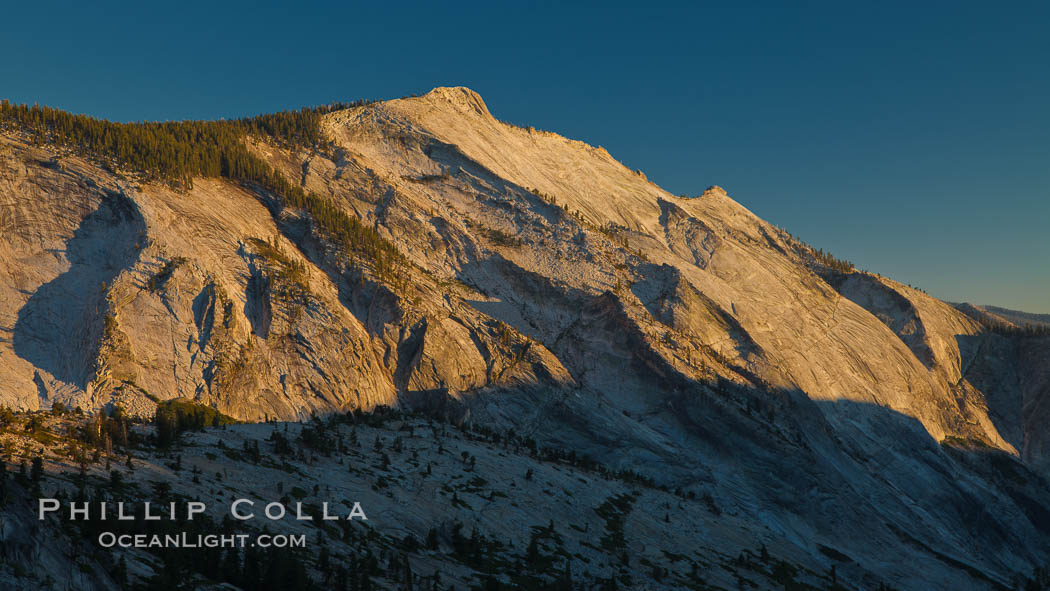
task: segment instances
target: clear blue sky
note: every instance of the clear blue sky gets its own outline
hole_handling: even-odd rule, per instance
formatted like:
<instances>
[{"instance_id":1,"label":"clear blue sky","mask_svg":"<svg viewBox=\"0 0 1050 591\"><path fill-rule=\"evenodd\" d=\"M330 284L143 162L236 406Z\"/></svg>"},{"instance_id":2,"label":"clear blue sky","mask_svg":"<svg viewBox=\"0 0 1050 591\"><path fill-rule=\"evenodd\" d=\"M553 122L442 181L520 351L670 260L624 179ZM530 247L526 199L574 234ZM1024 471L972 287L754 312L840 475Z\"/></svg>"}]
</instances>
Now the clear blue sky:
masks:
<instances>
[{"instance_id":1,"label":"clear blue sky","mask_svg":"<svg viewBox=\"0 0 1050 591\"><path fill-rule=\"evenodd\" d=\"M466 85L481 93L497 117L550 130L606 147L613 155L673 192L694 194L715 183L759 215L865 269L881 272L945 298L1050 313L1050 3L864 2L573 3L421 3L223 2L21 3L4 7L0 31L0 97L121 120L231 117L340 100L396 97L444 85Z\"/></svg>"}]
</instances>

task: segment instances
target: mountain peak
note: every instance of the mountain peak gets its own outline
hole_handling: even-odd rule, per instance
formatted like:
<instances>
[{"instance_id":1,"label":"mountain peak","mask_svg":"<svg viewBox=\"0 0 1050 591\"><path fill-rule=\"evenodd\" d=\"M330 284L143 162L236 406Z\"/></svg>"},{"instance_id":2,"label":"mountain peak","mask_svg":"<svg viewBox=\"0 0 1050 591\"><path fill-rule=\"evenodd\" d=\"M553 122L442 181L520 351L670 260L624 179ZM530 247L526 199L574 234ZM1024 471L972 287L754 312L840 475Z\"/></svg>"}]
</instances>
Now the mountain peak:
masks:
<instances>
[{"instance_id":1,"label":"mountain peak","mask_svg":"<svg viewBox=\"0 0 1050 591\"><path fill-rule=\"evenodd\" d=\"M455 87L436 87L422 97L424 99L428 99L433 102L440 101L449 103L462 110L473 111L480 115L492 117L482 97L476 92L464 86L457 86Z\"/></svg>"},{"instance_id":2,"label":"mountain peak","mask_svg":"<svg viewBox=\"0 0 1050 591\"><path fill-rule=\"evenodd\" d=\"M711 196L728 197L728 195L724 188L720 186L716 185L712 185L706 189L702 195L704 197Z\"/></svg>"}]
</instances>

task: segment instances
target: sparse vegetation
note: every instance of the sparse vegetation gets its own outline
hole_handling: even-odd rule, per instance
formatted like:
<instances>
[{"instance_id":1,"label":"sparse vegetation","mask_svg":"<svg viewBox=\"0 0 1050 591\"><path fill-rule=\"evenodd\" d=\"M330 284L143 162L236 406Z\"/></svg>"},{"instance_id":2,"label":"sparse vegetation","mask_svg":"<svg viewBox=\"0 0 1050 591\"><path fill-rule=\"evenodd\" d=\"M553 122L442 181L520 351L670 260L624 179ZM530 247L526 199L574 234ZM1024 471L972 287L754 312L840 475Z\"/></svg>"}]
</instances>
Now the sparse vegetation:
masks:
<instances>
[{"instance_id":1,"label":"sparse vegetation","mask_svg":"<svg viewBox=\"0 0 1050 591\"><path fill-rule=\"evenodd\" d=\"M1027 322L1023 325L1003 321L990 314L968 305L958 305L955 307L980 324L989 332L1009 337L1034 338L1050 336L1050 324L1044 324Z\"/></svg>"},{"instance_id":2,"label":"sparse vegetation","mask_svg":"<svg viewBox=\"0 0 1050 591\"><path fill-rule=\"evenodd\" d=\"M458 588L522 590L632 588L648 576L665 588L712 589L701 576L701 565L719 568L717 554L698 559L677 548L632 556L634 534L625 521L637 509L652 525L656 513L645 508L659 502L661 514L678 497L646 484L644 478L606 469L574 453L543 448L530 438L477 426L436 422L430 418L383 407L372 413L356 411L298 424L274 424L268 437L253 426L226 427L228 419L194 401L175 400L160 404L161 423L148 426L127 417L121 409L87 418L62 406L48 413L0 412L0 503L30 499L31 489L40 486L57 497L112 502L119 500L137 505L135 521L81 520L63 523L56 531L84 543L83 564L132 588L171 589L223 583L250 589L368 588L445 589L452 580ZM462 521L437 521L414 533L385 534L382 528L355 522L322 520L321 502L336 500L327 488L333 466L345 466L354 480L363 479L373 492L393 498L406 487L437 479L450 515L473 516L479 507L496 503L517 507L523 493L566 500L575 498L563 487L575 487L577 495L591 487L591 477L625 482L592 511L581 511L580 524L545 520L528 528L524 540L476 523L465 529ZM205 516L146 523L142 518L141 500L186 502L202 490L220 498L267 495L256 486L272 487L281 503L314 518L301 526L311 533L307 549L219 548L205 554L150 547L146 569L140 555L98 549L95 539L103 531L131 534L227 535L256 529L251 524ZM740 573L794 573L793 584L804 578L802 567L767 557L770 566L725 563L724 569ZM14 451L6 439L45 432L55 439L47 449ZM488 473L507 456L528 467L529 478L508 483L504 476ZM172 446L151 435L173 418L172 431L203 433L184 436L181 445ZM78 471L62 472L63 458L52 451L67 443ZM19 467L13 489L5 475L10 458ZM275 470L279 481L250 479L261 470ZM70 437L59 435L65 424L76 425ZM420 564L439 565L438 570L419 571ZM162 465L175 473L174 478L156 470ZM588 527L594 531L595 546L589 543ZM90 453L96 443L104 453ZM642 494L649 498L634 507ZM464 464L474 468L464 475Z\"/></svg>"},{"instance_id":3,"label":"sparse vegetation","mask_svg":"<svg viewBox=\"0 0 1050 591\"><path fill-rule=\"evenodd\" d=\"M269 241L254 238L249 240L259 254L268 262L269 276L275 288L275 293L278 297L291 302L304 303L309 295L309 273L304 261L294 259L285 252L280 244L279 237L275 236Z\"/></svg>"},{"instance_id":4,"label":"sparse vegetation","mask_svg":"<svg viewBox=\"0 0 1050 591\"><path fill-rule=\"evenodd\" d=\"M782 237L793 247L796 252L804 257L809 259L811 264L823 270L828 270L840 273L852 273L856 271L854 264L847 260L838 258L831 253L825 251L821 248L816 248L804 242L785 230L779 229Z\"/></svg>"},{"instance_id":5,"label":"sparse vegetation","mask_svg":"<svg viewBox=\"0 0 1050 591\"><path fill-rule=\"evenodd\" d=\"M522 245L522 240L516 236L498 229L490 228L483 228L484 233L488 237L490 241L499 246L512 247L518 247Z\"/></svg>"},{"instance_id":6,"label":"sparse vegetation","mask_svg":"<svg viewBox=\"0 0 1050 591\"><path fill-rule=\"evenodd\" d=\"M953 436L948 436L940 443L945 446L954 447L970 450L979 449L994 449L985 441L981 439L960 437L951 435Z\"/></svg>"},{"instance_id":7,"label":"sparse vegetation","mask_svg":"<svg viewBox=\"0 0 1050 591\"><path fill-rule=\"evenodd\" d=\"M627 493L611 497L594 510L605 521L606 533L601 539L601 547L609 551L617 551L625 548L625 540L624 527L626 518L629 514L636 498L634 494Z\"/></svg>"},{"instance_id":8,"label":"sparse vegetation","mask_svg":"<svg viewBox=\"0 0 1050 591\"><path fill-rule=\"evenodd\" d=\"M212 427L233 424L237 421L213 408L192 400L184 399L171 399L158 404L154 420L157 436L157 446L166 447L174 443L183 432L190 430L199 431L208 426Z\"/></svg>"},{"instance_id":9,"label":"sparse vegetation","mask_svg":"<svg viewBox=\"0 0 1050 591\"><path fill-rule=\"evenodd\" d=\"M227 121L194 121L151 123L118 123L70 113L48 107L15 105L5 100L0 103L0 129L20 132L36 145L50 145L98 160L113 171L125 169L142 175L148 180L168 182L178 186L191 186L195 177L225 178L275 195L283 205L307 211L324 234L344 247L351 253L370 262L379 277L388 276L405 261L395 246L327 199L294 184L249 149L247 139L251 136L260 137L289 149L322 149L326 147L319 125L321 117L328 112L365 103L343 103Z\"/></svg>"},{"instance_id":10,"label":"sparse vegetation","mask_svg":"<svg viewBox=\"0 0 1050 591\"><path fill-rule=\"evenodd\" d=\"M148 286L151 291L156 291L162 288L170 278L178 266L187 263L187 258L179 256L167 261L164 264L156 273L149 278L148 282Z\"/></svg>"}]
</instances>

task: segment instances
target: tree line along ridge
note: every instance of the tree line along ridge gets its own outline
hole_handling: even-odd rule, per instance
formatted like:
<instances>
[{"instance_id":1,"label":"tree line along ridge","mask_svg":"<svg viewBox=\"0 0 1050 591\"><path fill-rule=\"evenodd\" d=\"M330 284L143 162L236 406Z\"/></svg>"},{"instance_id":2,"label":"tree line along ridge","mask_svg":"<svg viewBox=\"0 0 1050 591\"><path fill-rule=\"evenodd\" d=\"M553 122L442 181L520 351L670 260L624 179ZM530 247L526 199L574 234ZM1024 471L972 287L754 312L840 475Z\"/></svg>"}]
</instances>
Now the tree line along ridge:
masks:
<instances>
[{"instance_id":1,"label":"tree line along ridge","mask_svg":"<svg viewBox=\"0 0 1050 591\"><path fill-rule=\"evenodd\" d=\"M323 115L338 110L365 105L372 101L332 104L229 120L119 123L64 111L46 106L15 104L3 99L0 103L0 130L20 132L33 144L60 147L101 162L109 170L128 169L144 175L148 179L190 188L194 177L222 178L267 191L277 196L283 206L304 210L312 217L323 233L349 251L371 262L379 276L386 275L405 260L393 244L381 237L376 231L323 197L296 185L249 149L246 140L250 137L264 138L286 149L322 149L327 145L320 126Z\"/></svg>"}]
</instances>

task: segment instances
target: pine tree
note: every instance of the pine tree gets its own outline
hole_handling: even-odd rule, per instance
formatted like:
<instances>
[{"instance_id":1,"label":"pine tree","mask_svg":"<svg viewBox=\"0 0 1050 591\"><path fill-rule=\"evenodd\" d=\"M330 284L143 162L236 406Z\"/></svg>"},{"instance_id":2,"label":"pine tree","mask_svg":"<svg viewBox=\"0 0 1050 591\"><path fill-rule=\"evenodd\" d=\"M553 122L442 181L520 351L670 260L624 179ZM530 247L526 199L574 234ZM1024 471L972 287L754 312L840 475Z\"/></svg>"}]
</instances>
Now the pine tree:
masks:
<instances>
[{"instance_id":1,"label":"pine tree","mask_svg":"<svg viewBox=\"0 0 1050 591\"><path fill-rule=\"evenodd\" d=\"M34 483L38 483L42 480L44 473L42 457L38 456L33 456L30 472L30 480Z\"/></svg>"}]
</instances>

